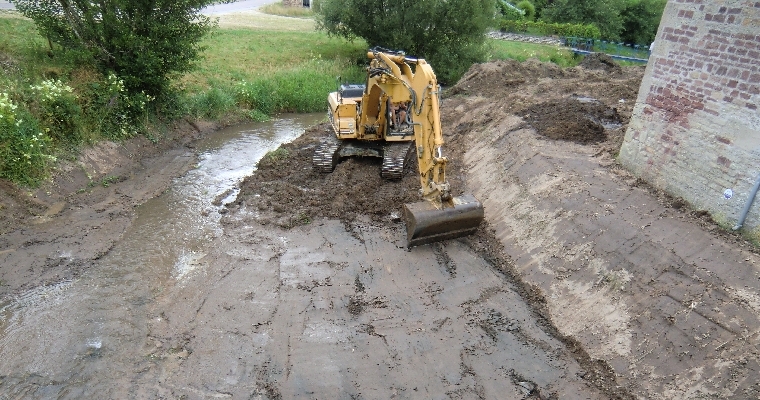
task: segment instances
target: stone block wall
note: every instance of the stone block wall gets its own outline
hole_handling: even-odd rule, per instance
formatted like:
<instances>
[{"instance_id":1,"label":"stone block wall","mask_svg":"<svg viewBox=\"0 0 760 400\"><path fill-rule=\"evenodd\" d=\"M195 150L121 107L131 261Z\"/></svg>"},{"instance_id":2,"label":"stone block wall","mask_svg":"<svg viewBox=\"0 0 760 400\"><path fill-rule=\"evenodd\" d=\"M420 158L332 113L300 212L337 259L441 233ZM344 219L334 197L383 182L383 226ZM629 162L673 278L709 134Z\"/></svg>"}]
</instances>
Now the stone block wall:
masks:
<instances>
[{"instance_id":1,"label":"stone block wall","mask_svg":"<svg viewBox=\"0 0 760 400\"><path fill-rule=\"evenodd\" d=\"M681 197L694 207L708 211L716 221L727 227L736 225L760 171L760 37L760 1L722 0L669 0L662 19L634 110L619 157L621 163L641 178L675 196ZM760 195L757 196L745 224L745 230L760 240Z\"/></svg>"}]
</instances>

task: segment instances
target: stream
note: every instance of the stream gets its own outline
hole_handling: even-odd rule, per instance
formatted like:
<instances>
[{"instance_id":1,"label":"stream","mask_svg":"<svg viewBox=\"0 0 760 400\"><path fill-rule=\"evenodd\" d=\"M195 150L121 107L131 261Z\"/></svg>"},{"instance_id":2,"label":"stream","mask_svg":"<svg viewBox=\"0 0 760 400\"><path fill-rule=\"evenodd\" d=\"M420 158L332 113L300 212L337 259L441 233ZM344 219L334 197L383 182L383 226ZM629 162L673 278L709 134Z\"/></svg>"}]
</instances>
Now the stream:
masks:
<instances>
[{"instance_id":1,"label":"stream","mask_svg":"<svg viewBox=\"0 0 760 400\"><path fill-rule=\"evenodd\" d=\"M134 369L146 356L147 310L154 298L167 288L182 284L200 268L197 261L205 255L213 239L221 235L220 212L224 203L234 200L238 183L253 172L255 164L269 151L298 137L305 129L323 119L324 113L286 116L269 122L237 126L219 131L196 143L195 148L199 155L196 167L175 181L166 192L136 208L137 218L121 240L104 256L91 265L86 274L77 279L35 288L0 306L0 399L20 397L48 398L113 397L124 393L109 393L114 383L140 372ZM68 257L65 250L60 257Z\"/></svg>"}]
</instances>

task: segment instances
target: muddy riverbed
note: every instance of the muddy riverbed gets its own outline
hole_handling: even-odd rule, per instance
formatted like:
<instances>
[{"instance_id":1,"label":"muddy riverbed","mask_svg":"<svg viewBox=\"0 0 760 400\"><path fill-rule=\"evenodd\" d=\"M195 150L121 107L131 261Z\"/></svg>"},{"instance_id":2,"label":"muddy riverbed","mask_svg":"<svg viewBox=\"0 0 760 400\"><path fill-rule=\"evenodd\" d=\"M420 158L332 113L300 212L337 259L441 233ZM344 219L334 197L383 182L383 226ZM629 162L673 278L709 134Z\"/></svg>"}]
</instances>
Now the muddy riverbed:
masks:
<instances>
[{"instance_id":1,"label":"muddy riverbed","mask_svg":"<svg viewBox=\"0 0 760 400\"><path fill-rule=\"evenodd\" d=\"M486 221L474 236L407 249L400 205L418 200L414 173L395 183L380 179L378 161L354 158L340 163L333 174L318 174L309 166L312 151L326 133L326 125L287 120L216 135L201 143L183 139L146 158L138 142L94 148L52 186L31 195L1 186L0 199L5 211L0 239L0 360L0 392L10 398L367 398L596 399L619 398L757 398L760 273L756 249L736 236L723 233L702 213L651 189L617 166L614 157L631 114L643 68L620 68L603 59L590 58L580 67L565 69L535 61L477 64L448 93L441 107L453 192L475 194L485 205ZM280 141L292 141L262 159L254 173L252 164Z\"/></svg>"}]
</instances>

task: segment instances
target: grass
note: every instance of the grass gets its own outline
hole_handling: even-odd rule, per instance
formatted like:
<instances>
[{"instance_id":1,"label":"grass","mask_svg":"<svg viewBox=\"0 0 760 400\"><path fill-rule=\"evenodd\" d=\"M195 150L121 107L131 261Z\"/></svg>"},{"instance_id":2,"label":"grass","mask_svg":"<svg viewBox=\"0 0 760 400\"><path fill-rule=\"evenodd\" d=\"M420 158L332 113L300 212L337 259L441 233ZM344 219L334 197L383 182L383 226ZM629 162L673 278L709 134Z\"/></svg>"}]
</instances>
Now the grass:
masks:
<instances>
[{"instance_id":1,"label":"grass","mask_svg":"<svg viewBox=\"0 0 760 400\"><path fill-rule=\"evenodd\" d=\"M490 48L489 60L514 59L521 62L531 58L536 58L543 62L551 62L563 67L571 67L577 65L581 59L574 57L574 55L569 49L557 46L492 39L488 39L488 44Z\"/></svg>"},{"instance_id":2,"label":"grass","mask_svg":"<svg viewBox=\"0 0 760 400\"><path fill-rule=\"evenodd\" d=\"M252 120L262 120L267 115L280 112L312 112L324 110L327 94L336 88L336 79L339 75L349 81L360 81L364 79L364 70L360 65L367 45L360 41L350 42L311 30L299 32L242 28L235 26L230 28L221 29L205 40L206 51L196 70L180 79L181 85L188 94L190 115L203 118L216 119L225 114L238 111Z\"/></svg>"},{"instance_id":3,"label":"grass","mask_svg":"<svg viewBox=\"0 0 760 400\"><path fill-rule=\"evenodd\" d=\"M281 74L286 71L308 70L331 76L333 80L337 75L346 74L354 76L360 75L364 72L356 65L358 59L364 56L367 45L361 41L348 42L342 39L328 37L325 33L313 31L297 32L236 28L220 29L204 41L203 45L207 47L202 61L198 63L198 68L183 78L182 82L189 91L205 90L212 87Z\"/></svg>"}]
</instances>

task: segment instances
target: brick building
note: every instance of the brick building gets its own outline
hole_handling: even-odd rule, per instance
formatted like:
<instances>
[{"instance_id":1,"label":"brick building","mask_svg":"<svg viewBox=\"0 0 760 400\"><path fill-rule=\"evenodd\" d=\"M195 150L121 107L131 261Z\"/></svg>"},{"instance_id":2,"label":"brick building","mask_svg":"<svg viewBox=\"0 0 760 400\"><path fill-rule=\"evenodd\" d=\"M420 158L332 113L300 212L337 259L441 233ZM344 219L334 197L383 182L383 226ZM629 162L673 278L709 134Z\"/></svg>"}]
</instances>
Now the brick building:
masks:
<instances>
[{"instance_id":1,"label":"brick building","mask_svg":"<svg viewBox=\"0 0 760 400\"><path fill-rule=\"evenodd\" d=\"M717 222L726 227L733 227L740 217L756 181L760 176L760 29L760 2L735 0L669 0L663 16L619 158L621 163L641 178L673 195L681 197L697 209L707 210ZM744 230L760 240L760 194L757 195L744 224Z\"/></svg>"}]
</instances>

